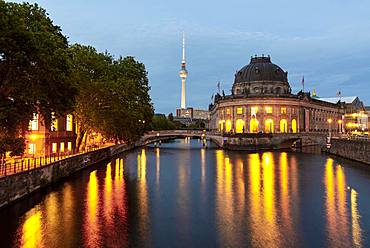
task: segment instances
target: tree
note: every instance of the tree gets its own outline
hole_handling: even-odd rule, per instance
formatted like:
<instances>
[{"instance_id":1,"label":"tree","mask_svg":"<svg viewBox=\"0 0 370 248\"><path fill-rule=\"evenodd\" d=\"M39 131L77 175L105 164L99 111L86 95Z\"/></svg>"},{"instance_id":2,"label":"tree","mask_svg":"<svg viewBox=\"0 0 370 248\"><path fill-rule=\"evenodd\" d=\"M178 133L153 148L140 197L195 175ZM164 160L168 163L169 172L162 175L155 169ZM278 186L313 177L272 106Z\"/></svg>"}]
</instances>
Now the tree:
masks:
<instances>
[{"instance_id":1,"label":"tree","mask_svg":"<svg viewBox=\"0 0 370 248\"><path fill-rule=\"evenodd\" d=\"M112 83L109 86L110 93L109 102L107 105L111 107L104 109L102 116L104 116L103 126L101 132L107 137L112 138L117 141L121 141L131 143L139 139L148 128L152 119L153 113L153 108L149 94L150 87L149 87L147 75L144 64L137 61L132 57L120 58L113 63L113 80L108 82Z\"/></svg>"},{"instance_id":2,"label":"tree","mask_svg":"<svg viewBox=\"0 0 370 248\"><path fill-rule=\"evenodd\" d=\"M107 107L105 101L106 103L108 97L107 89L109 86L109 81L112 76L112 57L108 54L98 53L95 48L88 46L84 46L77 44L70 46L69 51L72 67L71 79L77 89L77 95L73 113L77 122L77 135L76 146L77 150L84 150L87 138L89 132L96 131L99 127L101 125L102 119L98 112Z\"/></svg>"},{"instance_id":3,"label":"tree","mask_svg":"<svg viewBox=\"0 0 370 248\"><path fill-rule=\"evenodd\" d=\"M107 53L98 53L94 48L80 45L74 45L70 49L73 67L73 79L78 89L78 95L76 99L75 112L76 119L78 123L77 147L80 151L84 149L84 142L91 131L99 132L109 139L113 139L117 142L124 142L131 143L139 139L150 123L153 113L153 109L149 95L150 88L148 84L147 73L143 64L138 62L132 57L120 58L116 61Z\"/></svg>"},{"instance_id":4,"label":"tree","mask_svg":"<svg viewBox=\"0 0 370 248\"><path fill-rule=\"evenodd\" d=\"M51 118L51 113L62 114L71 109L74 98L74 89L69 79L69 65L67 53L68 44L67 39L61 32L60 27L56 26L47 15L45 10L34 4L25 3L21 4L0 2L0 75L0 143L9 145L9 140L14 140L13 144L17 143L18 139L26 130L33 113L38 112L43 114L46 125L50 124ZM16 152L19 147L6 145L7 149L13 147Z\"/></svg>"}]
</instances>

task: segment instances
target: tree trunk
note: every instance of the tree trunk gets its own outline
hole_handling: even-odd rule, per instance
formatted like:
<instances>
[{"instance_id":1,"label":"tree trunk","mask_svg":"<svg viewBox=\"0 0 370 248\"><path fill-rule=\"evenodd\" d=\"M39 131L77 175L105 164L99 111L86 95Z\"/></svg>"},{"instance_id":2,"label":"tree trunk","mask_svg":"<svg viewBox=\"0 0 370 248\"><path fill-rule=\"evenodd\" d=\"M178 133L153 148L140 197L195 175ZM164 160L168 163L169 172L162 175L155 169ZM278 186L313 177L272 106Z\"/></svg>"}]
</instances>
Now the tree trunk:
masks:
<instances>
[{"instance_id":1,"label":"tree trunk","mask_svg":"<svg viewBox=\"0 0 370 248\"><path fill-rule=\"evenodd\" d=\"M79 152L82 150L81 147L83 144L83 139L87 131L81 127L80 123L78 126L79 127L77 131L76 144L76 151Z\"/></svg>"}]
</instances>

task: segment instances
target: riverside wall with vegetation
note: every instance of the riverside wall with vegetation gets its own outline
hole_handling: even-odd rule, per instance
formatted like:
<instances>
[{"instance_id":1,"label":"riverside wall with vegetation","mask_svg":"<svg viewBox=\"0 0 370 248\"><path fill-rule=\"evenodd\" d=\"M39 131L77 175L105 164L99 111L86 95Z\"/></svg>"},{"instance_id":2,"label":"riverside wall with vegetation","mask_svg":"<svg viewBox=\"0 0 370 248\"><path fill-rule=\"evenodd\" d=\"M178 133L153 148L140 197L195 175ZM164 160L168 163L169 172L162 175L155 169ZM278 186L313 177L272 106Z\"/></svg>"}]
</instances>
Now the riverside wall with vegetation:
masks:
<instances>
[{"instance_id":1,"label":"riverside wall with vegetation","mask_svg":"<svg viewBox=\"0 0 370 248\"><path fill-rule=\"evenodd\" d=\"M110 158L115 156L132 148L122 144L104 148L78 155L52 163L46 166L36 168L32 170L19 173L0 178L0 208L5 206L21 198L26 196L35 191L58 182L83 169Z\"/></svg>"},{"instance_id":2,"label":"riverside wall with vegetation","mask_svg":"<svg viewBox=\"0 0 370 248\"><path fill-rule=\"evenodd\" d=\"M366 139L361 140L357 140L339 139L333 138L331 142L331 146L328 150L329 153L335 155L345 158L368 164L370 165L370 141Z\"/></svg>"}]
</instances>

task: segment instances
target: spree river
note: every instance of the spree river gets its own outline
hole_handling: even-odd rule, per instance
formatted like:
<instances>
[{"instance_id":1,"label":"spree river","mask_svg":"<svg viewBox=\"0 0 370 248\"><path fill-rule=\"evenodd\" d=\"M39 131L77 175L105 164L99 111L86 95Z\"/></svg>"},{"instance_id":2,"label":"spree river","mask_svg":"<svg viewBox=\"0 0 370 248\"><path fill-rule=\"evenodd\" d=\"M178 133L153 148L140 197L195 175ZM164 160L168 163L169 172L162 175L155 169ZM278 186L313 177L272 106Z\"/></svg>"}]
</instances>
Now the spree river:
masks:
<instances>
[{"instance_id":1,"label":"spree river","mask_svg":"<svg viewBox=\"0 0 370 248\"><path fill-rule=\"evenodd\" d=\"M55 187L51 187L0 211L0 247L218 247L370 247L370 171L353 162L333 158L320 154L285 152L273 152L253 153L225 151L210 147L204 149L198 140L183 139L163 144L159 148L149 147L138 149L79 173Z\"/></svg>"}]
</instances>

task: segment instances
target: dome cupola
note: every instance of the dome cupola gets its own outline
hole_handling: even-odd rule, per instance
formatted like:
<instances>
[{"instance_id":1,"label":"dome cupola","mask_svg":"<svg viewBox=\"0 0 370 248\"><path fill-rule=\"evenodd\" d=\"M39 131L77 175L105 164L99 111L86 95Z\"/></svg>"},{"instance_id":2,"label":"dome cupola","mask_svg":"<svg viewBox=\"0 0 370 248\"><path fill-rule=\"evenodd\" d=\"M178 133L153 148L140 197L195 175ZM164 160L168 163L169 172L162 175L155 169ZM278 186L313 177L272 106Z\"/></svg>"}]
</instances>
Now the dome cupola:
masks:
<instances>
[{"instance_id":1,"label":"dome cupola","mask_svg":"<svg viewBox=\"0 0 370 248\"><path fill-rule=\"evenodd\" d=\"M272 63L270 56L263 56L257 57L259 56L251 57L250 63L242 68L235 74L235 78L234 83L232 89L233 94L236 95L246 94L247 95L254 94L281 95L290 94L291 90L288 82L287 73L277 65Z\"/></svg>"}]
</instances>

